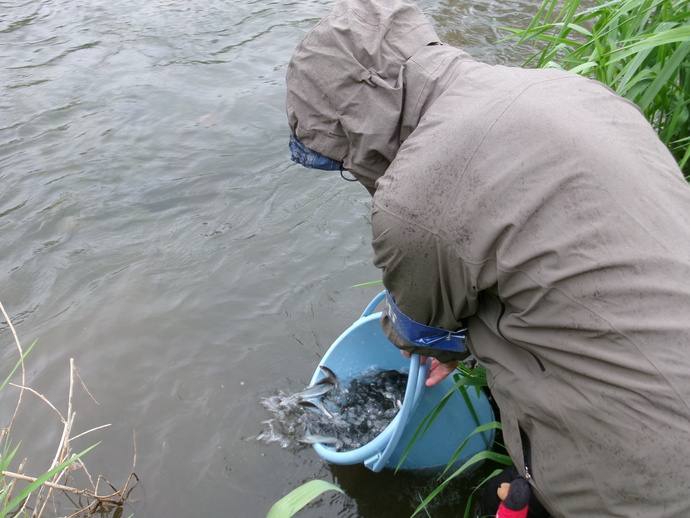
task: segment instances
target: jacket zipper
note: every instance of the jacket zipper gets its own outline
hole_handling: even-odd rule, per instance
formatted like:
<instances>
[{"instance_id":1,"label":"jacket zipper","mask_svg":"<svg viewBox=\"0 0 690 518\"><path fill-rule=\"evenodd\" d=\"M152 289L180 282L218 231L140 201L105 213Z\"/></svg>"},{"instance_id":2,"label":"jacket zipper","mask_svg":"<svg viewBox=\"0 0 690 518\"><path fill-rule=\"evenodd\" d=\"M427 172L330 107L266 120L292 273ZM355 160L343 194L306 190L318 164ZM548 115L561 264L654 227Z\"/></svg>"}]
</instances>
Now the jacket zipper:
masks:
<instances>
[{"instance_id":1,"label":"jacket zipper","mask_svg":"<svg viewBox=\"0 0 690 518\"><path fill-rule=\"evenodd\" d=\"M504 302L500 302L501 306L501 310L498 318L496 324L496 328L498 333L502 339L529 353L533 357L537 363L541 371L545 373L545 368L542 362L538 356L533 352L508 340L502 331L500 327L501 321L505 313L506 309Z\"/></svg>"},{"instance_id":2,"label":"jacket zipper","mask_svg":"<svg viewBox=\"0 0 690 518\"><path fill-rule=\"evenodd\" d=\"M520 425L518 423L518 428L521 441L522 445L523 458L523 462L525 477L528 481L532 481L531 468L531 443L528 437Z\"/></svg>"}]
</instances>

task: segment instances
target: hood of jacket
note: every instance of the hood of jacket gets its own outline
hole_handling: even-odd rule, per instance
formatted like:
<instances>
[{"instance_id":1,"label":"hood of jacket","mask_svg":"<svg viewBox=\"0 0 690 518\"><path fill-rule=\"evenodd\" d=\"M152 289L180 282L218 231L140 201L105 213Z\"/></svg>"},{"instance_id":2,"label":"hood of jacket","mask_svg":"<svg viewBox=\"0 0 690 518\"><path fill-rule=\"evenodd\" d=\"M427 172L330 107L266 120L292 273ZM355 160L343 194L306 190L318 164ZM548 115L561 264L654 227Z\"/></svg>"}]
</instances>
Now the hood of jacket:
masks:
<instances>
[{"instance_id":1,"label":"hood of jacket","mask_svg":"<svg viewBox=\"0 0 690 518\"><path fill-rule=\"evenodd\" d=\"M294 52L287 71L287 114L292 134L308 148L332 159L339 161L373 194L376 180L383 175L398 151L401 140L401 130L406 94L405 64L414 54L428 46L439 43L439 39L428 19L414 4L398 0L346 0L337 4L330 13L311 30Z\"/></svg>"}]
</instances>

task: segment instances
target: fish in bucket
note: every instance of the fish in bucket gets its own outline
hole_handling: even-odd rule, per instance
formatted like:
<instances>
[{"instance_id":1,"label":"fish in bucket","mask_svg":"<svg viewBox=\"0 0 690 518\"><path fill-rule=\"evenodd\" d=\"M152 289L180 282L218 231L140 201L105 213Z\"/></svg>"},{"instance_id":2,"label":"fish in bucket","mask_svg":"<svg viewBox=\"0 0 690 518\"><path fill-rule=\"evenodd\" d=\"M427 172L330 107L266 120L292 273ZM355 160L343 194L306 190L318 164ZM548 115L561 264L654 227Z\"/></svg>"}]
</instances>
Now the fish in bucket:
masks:
<instances>
[{"instance_id":1,"label":"fish in bucket","mask_svg":"<svg viewBox=\"0 0 690 518\"><path fill-rule=\"evenodd\" d=\"M462 443L467 442L454 464L458 465L465 462L478 453L491 448L494 438L493 429L473 434L478 427L494 421L493 410L485 394L481 391L469 390L464 398L455 387L455 382L450 376L430 388L425 385L429 364L420 362L420 355L414 354L407 360L384 335L379 322L381 312L373 313L376 308L386 297L386 292L381 292L373 299L356 322L349 327L331 346L315 370L310 385L303 393L302 401L305 406L310 407L322 422L336 422L345 406L351 411L346 420L352 421L352 408L365 413L384 413L376 407L367 407L360 392L366 387L378 402L392 399L385 411L393 404L395 416L373 437L368 437L366 443L345 446L343 439L320 433L309 433L306 439L321 457L334 464L347 465L362 463L375 473L386 468L416 469L444 468ZM425 419L441 400L450 393L448 401L424 432L417 435L409 449L410 443Z\"/></svg>"}]
</instances>

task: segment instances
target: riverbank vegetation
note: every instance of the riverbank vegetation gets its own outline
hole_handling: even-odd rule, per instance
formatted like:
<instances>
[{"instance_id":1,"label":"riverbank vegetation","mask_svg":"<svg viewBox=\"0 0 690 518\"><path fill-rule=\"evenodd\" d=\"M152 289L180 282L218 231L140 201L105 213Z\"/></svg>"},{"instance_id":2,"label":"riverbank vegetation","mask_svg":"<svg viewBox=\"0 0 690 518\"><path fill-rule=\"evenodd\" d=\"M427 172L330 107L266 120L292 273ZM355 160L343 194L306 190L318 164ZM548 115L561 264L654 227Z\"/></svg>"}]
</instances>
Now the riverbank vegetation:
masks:
<instances>
[{"instance_id":1,"label":"riverbank vegetation","mask_svg":"<svg viewBox=\"0 0 690 518\"><path fill-rule=\"evenodd\" d=\"M8 421L0 432L0 518L8 516L40 518L49 515L57 515L60 508L60 515L75 518L81 516L90 516L97 513L102 516L122 516L122 507L138 480L133 468L137 458L135 452L132 471L121 490L116 489L103 476L98 476L95 484L81 457L98 445L91 445L79 453L74 453L72 449L73 441L110 425L104 425L73 435L76 413L73 402L74 390L77 382L88 396L97 404L87 389L77 371L74 360L70 358L70 367L67 409L65 413L61 412L43 395L26 385L26 373L24 361L37 342L35 342L24 352L14 327L1 303L0 309L13 336L19 358L14 367L0 385L0 393L9 387L18 391L16 403ZM31 444L13 444L12 428L24 405L29 404L22 399L25 393L57 414L62 428L55 456L42 474L31 476L25 473L26 459L18 461L17 454L31 449ZM19 378L19 383L10 382L16 374ZM77 480L83 483L77 485Z\"/></svg>"},{"instance_id":2,"label":"riverbank vegetation","mask_svg":"<svg viewBox=\"0 0 690 518\"><path fill-rule=\"evenodd\" d=\"M686 0L596 0L594 4L580 0L545 0L527 29L503 28L513 34L508 38L518 38L518 45L534 44L535 52L523 66L542 68L555 67L599 80L624 97L637 104L677 160L686 178L690 181L690 2Z\"/></svg>"}]
</instances>

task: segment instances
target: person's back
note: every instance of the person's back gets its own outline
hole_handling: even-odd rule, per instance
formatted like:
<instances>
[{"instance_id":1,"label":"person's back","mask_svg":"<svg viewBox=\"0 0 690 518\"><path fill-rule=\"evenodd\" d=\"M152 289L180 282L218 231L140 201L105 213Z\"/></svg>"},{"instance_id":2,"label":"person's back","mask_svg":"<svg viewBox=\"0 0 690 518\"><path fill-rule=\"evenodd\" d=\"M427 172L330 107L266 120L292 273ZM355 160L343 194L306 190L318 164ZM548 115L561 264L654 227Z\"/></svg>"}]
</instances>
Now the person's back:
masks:
<instances>
[{"instance_id":1,"label":"person's back","mask_svg":"<svg viewBox=\"0 0 690 518\"><path fill-rule=\"evenodd\" d=\"M374 246L378 266L384 270L384 284L405 314L425 324L452 329L468 323L473 353L487 368L501 415L506 443L522 473L528 463L534 483L555 516L601 517L608 516L690 516L690 504L682 492L690 472L688 433L690 429L690 266L690 191L671 157L636 108L598 84L569 74L511 69L461 61L443 92L428 109L378 184L374 200Z\"/></svg>"}]
</instances>

